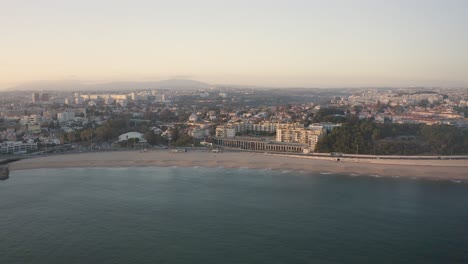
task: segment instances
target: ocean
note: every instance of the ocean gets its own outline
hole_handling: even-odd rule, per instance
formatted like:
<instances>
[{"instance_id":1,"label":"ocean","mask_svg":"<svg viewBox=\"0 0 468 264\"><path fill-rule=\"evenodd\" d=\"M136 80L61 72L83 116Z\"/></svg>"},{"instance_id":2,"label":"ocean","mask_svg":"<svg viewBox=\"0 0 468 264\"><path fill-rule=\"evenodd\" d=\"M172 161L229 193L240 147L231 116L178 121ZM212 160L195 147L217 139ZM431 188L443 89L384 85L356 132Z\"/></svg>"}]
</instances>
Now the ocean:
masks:
<instances>
[{"instance_id":1,"label":"ocean","mask_svg":"<svg viewBox=\"0 0 468 264\"><path fill-rule=\"evenodd\" d=\"M311 174L306 172L212 168L164 168L149 167L145 168L106 168L46 169L12 172L9 180L0 182L0 264L29 263L48 264L57 263L243 263L468 263L468 183L460 182L394 178Z\"/></svg>"}]
</instances>

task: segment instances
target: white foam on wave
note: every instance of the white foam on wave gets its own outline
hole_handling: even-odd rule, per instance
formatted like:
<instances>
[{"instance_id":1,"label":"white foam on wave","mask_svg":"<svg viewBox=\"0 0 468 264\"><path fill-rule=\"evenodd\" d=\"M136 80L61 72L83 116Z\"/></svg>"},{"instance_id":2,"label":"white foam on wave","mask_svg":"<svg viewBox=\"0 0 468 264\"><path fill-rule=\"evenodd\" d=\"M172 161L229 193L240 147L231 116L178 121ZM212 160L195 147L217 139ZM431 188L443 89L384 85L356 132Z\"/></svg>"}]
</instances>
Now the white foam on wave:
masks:
<instances>
[{"instance_id":1,"label":"white foam on wave","mask_svg":"<svg viewBox=\"0 0 468 264\"><path fill-rule=\"evenodd\" d=\"M359 174L351 174L348 176L355 177L359 176Z\"/></svg>"},{"instance_id":2,"label":"white foam on wave","mask_svg":"<svg viewBox=\"0 0 468 264\"><path fill-rule=\"evenodd\" d=\"M329 172L320 172L320 174L325 175L329 175L333 173Z\"/></svg>"},{"instance_id":3,"label":"white foam on wave","mask_svg":"<svg viewBox=\"0 0 468 264\"><path fill-rule=\"evenodd\" d=\"M377 178L383 177L382 176L374 174L369 176Z\"/></svg>"},{"instance_id":4,"label":"white foam on wave","mask_svg":"<svg viewBox=\"0 0 468 264\"><path fill-rule=\"evenodd\" d=\"M291 172L290 170L283 170L282 173L285 174Z\"/></svg>"},{"instance_id":5,"label":"white foam on wave","mask_svg":"<svg viewBox=\"0 0 468 264\"><path fill-rule=\"evenodd\" d=\"M451 180L451 182L457 183L461 183L463 181L457 180Z\"/></svg>"}]
</instances>

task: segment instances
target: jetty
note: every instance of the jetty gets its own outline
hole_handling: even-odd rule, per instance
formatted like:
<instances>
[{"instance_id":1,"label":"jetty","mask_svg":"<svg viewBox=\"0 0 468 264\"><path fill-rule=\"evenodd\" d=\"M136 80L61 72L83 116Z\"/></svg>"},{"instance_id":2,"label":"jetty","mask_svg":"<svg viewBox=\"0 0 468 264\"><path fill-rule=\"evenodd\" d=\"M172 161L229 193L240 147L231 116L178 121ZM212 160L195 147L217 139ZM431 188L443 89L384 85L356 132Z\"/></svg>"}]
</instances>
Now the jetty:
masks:
<instances>
[{"instance_id":1,"label":"jetty","mask_svg":"<svg viewBox=\"0 0 468 264\"><path fill-rule=\"evenodd\" d=\"M9 177L9 171L8 164L20 160L19 158L14 158L12 159L0 160L0 180L7 180Z\"/></svg>"}]
</instances>

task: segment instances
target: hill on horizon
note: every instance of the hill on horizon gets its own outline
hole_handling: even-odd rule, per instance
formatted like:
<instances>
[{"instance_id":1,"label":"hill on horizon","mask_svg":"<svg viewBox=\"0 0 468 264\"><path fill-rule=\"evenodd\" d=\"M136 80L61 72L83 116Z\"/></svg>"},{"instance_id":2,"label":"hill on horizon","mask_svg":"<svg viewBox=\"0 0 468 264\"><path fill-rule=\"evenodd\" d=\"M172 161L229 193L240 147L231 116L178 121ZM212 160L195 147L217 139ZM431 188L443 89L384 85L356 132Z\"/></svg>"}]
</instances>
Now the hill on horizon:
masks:
<instances>
[{"instance_id":1,"label":"hill on horizon","mask_svg":"<svg viewBox=\"0 0 468 264\"><path fill-rule=\"evenodd\" d=\"M90 84L77 80L53 81L42 81L25 83L6 89L8 91L16 90L17 91L42 91L40 90L49 91L111 91L130 90L153 89L206 89L212 86L212 85L199 81L184 79L167 79L169 80L155 81L142 81L144 82L131 81L111 82Z\"/></svg>"}]
</instances>

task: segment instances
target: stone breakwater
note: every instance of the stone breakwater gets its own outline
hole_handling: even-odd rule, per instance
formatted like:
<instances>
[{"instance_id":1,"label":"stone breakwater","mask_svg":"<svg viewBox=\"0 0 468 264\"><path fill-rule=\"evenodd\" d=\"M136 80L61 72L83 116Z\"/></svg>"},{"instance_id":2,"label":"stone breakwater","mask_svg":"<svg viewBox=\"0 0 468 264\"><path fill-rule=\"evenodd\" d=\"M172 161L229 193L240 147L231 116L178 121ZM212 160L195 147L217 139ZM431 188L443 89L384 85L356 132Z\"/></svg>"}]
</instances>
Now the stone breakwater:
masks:
<instances>
[{"instance_id":1,"label":"stone breakwater","mask_svg":"<svg viewBox=\"0 0 468 264\"><path fill-rule=\"evenodd\" d=\"M8 166L0 166L0 180L5 180L9 178L9 171Z\"/></svg>"}]
</instances>

